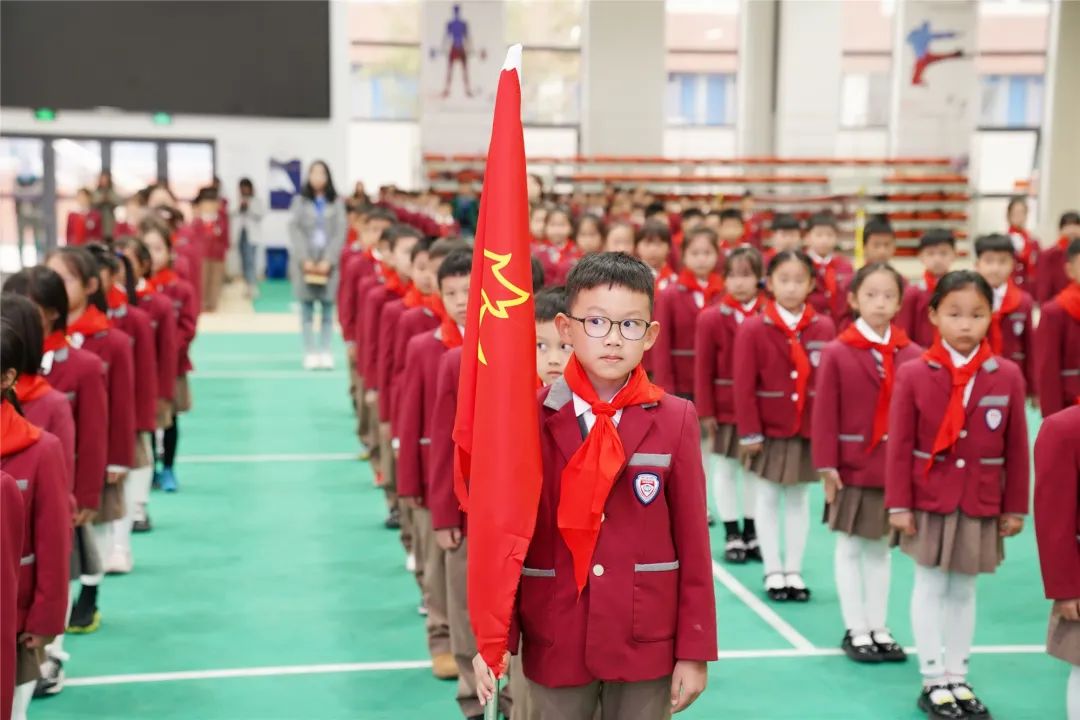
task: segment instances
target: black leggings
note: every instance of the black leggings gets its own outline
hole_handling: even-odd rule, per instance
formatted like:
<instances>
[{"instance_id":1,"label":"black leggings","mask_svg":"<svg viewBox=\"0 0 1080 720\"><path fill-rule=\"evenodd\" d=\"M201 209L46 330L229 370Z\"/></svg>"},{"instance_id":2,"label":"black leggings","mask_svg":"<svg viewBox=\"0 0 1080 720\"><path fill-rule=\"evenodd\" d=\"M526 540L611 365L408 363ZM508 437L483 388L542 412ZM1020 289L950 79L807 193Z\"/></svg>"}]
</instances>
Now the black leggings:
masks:
<instances>
[{"instance_id":1,"label":"black leggings","mask_svg":"<svg viewBox=\"0 0 1080 720\"><path fill-rule=\"evenodd\" d=\"M172 426L164 431L162 463L164 468L172 468L175 460L178 441L179 430L178 425L178 415L174 413L172 417Z\"/></svg>"}]
</instances>

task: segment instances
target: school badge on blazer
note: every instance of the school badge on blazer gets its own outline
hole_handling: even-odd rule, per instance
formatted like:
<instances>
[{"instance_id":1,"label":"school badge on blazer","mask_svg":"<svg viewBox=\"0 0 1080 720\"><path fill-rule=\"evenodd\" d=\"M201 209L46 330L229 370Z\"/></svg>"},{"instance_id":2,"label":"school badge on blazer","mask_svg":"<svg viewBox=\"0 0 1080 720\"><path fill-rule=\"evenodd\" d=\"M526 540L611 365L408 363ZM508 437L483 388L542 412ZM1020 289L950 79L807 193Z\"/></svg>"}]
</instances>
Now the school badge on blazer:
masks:
<instances>
[{"instance_id":1,"label":"school badge on blazer","mask_svg":"<svg viewBox=\"0 0 1080 720\"><path fill-rule=\"evenodd\" d=\"M1003 419L1003 414L1001 410L997 408L989 408L985 414L985 419L987 427L992 431L996 431L1000 426Z\"/></svg>"},{"instance_id":2,"label":"school badge on blazer","mask_svg":"<svg viewBox=\"0 0 1080 720\"><path fill-rule=\"evenodd\" d=\"M816 368L820 366L821 352L816 350L810 352L809 357L810 362L812 366Z\"/></svg>"},{"instance_id":3,"label":"school badge on blazer","mask_svg":"<svg viewBox=\"0 0 1080 720\"><path fill-rule=\"evenodd\" d=\"M1023 334L1024 328L1024 321L1020 320L1016 320L1013 324L1013 335L1019 336Z\"/></svg>"},{"instance_id":4,"label":"school badge on blazer","mask_svg":"<svg viewBox=\"0 0 1080 720\"><path fill-rule=\"evenodd\" d=\"M640 473L635 477L633 485L635 494L640 502L646 506L652 503L658 497L661 482L659 476L654 473L649 473Z\"/></svg>"}]
</instances>

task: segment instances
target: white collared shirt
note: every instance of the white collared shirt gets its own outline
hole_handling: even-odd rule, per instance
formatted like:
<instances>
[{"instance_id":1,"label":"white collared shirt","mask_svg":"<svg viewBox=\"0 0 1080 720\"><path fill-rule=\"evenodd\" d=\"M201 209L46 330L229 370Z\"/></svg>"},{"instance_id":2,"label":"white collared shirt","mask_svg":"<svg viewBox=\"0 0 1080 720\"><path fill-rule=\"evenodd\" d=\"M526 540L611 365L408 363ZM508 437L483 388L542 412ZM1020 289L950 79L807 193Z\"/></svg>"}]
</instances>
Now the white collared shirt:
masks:
<instances>
[{"instance_id":1,"label":"white collared shirt","mask_svg":"<svg viewBox=\"0 0 1080 720\"><path fill-rule=\"evenodd\" d=\"M734 312L737 323L742 324L745 319L752 311L757 301L757 297L745 303L740 303L741 309L736 309Z\"/></svg>"},{"instance_id":2,"label":"white collared shirt","mask_svg":"<svg viewBox=\"0 0 1080 720\"><path fill-rule=\"evenodd\" d=\"M954 367L959 368L965 366L972 361L979 351L978 345L967 357L962 355L949 345L946 341L942 340L942 344L949 354L952 363ZM975 380L974 374L965 387L963 400L965 407L970 398Z\"/></svg>"},{"instance_id":3,"label":"white collared shirt","mask_svg":"<svg viewBox=\"0 0 1080 720\"><path fill-rule=\"evenodd\" d=\"M705 300L704 290L707 285L707 281L705 282L697 279L697 286L702 289L693 291L692 296L696 306L700 309L704 308Z\"/></svg>"},{"instance_id":4,"label":"white collared shirt","mask_svg":"<svg viewBox=\"0 0 1080 720\"><path fill-rule=\"evenodd\" d=\"M993 298L993 311L996 312L1001 308L1006 293L1008 288L1008 284L1007 282L996 288L992 288Z\"/></svg>"},{"instance_id":5,"label":"white collared shirt","mask_svg":"<svg viewBox=\"0 0 1080 720\"><path fill-rule=\"evenodd\" d=\"M807 255L813 260L815 264L826 264L831 261L831 255L823 257L808 249Z\"/></svg>"},{"instance_id":6,"label":"white collared shirt","mask_svg":"<svg viewBox=\"0 0 1080 720\"><path fill-rule=\"evenodd\" d=\"M863 318L860 317L855 320L855 325L857 329L864 338L870 342L878 344L888 344L891 334L891 326L887 328L884 337L878 335Z\"/></svg>"},{"instance_id":7,"label":"white collared shirt","mask_svg":"<svg viewBox=\"0 0 1080 720\"><path fill-rule=\"evenodd\" d=\"M798 314L794 314L789 311L777 303L776 308L780 317L788 328L792 330L795 329L805 313L805 304Z\"/></svg>"},{"instance_id":8,"label":"white collared shirt","mask_svg":"<svg viewBox=\"0 0 1080 720\"><path fill-rule=\"evenodd\" d=\"M589 403L575 393L571 393L576 417L583 417L587 431L591 431L596 421L596 417L591 408ZM623 410L618 408L612 418L613 422L617 428L620 421Z\"/></svg>"}]
</instances>

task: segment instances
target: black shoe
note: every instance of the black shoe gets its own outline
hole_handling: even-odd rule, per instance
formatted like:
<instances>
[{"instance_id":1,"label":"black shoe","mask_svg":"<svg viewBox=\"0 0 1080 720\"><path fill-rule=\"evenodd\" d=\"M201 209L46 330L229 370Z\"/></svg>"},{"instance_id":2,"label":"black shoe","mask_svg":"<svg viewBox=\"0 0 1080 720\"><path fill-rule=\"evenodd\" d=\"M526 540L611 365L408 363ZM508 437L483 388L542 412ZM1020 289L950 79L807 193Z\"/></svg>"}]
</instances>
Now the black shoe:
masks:
<instances>
[{"instance_id":1,"label":"black shoe","mask_svg":"<svg viewBox=\"0 0 1080 720\"><path fill-rule=\"evenodd\" d=\"M841 648L850 660L860 663L866 663L870 664L882 662L883 659L876 645L872 641L868 644L858 645L854 645L851 632L847 631L844 636L841 646Z\"/></svg>"},{"instance_id":2,"label":"black shoe","mask_svg":"<svg viewBox=\"0 0 1080 720\"><path fill-rule=\"evenodd\" d=\"M132 532L137 533L146 533L151 531L153 527L148 513L144 518L133 522L132 528Z\"/></svg>"},{"instance_id":3,"label":"black shoe","mask_svg":"<svg viewBox=\"0 0 1080 720\"><path fill-rule=\"evenodd\" d=\"M990 718L990 712L986 707L975 695L972 689L966 682L949 684L948 688L953 695L957 704L964 713L966 717L983 718Z\"/></svg>"},{"instance_id":4,"label":"black shoe","mask_svg":"<svg viewBox=\"0 0 1080 720\"><path fill-rule=\"evenodd\" d=\"M80 634L88 634L96 631L100 628L101 617L96 605L98 587L84 585L78 599L73 608L70 620L67 629L67 633Z\"/></svg>"},{"instance_id":5,"label":"black shoe","mask_svg":"<svg viewBox=\"0 0 1080 720\"><path fill-rule=\"evenodd\" d=\"M785 602L789 600L789 589L786 587L774 587L770 588L768 582L769 578L775 576L782 576L782 573L772 573L765 576L765 591L769 599L775 602Z\"/></svg>"},{"instance_id":6,"label":"black shoe","mask_svg":"<svg viewBox=\"0 0 1080 720\"><path fill-rule=\"evenodd\" d=\"M746 549L746 557L747 561L762 562L762 557L757 537L752 533L743 533L743 539Z\"/></svg>"},{"instance_id":7,"label":"black shoe","mask_svg":"<svg viewBox=\"0 0 1080 720\"><path fill-rule=\"evenodd\" d=\"M38 698L46 697L58 694L63 690L65 677L62 661L49 655L40 667L41 677L36 681L33 697Z\"/></svg>"},{"instance_id":8,"label":"black shoe","mask_svg":"<svg viewBox=\"0 0 1080 720\"><path fill-rule=\"evenodd\" d=\"M945 720L961 720L967 716L957 703L955 698L946 686L934 686L934 687L924 688L917 702L919 708L930 718ZM937 703L932 699L931 694L938 694Z\"/></svg>"},{"instance_id":9,"label":"black shoe","mask_svg":"<svg viewBox=\"0 0 1080 720\"><path fill-rule=\"evenodd\" d=\"M726 539L724 558L726 563L737 564L744 564L746 561L746 547L740 534L729 534Z\"/></svg>"},{"instance_id":10,"label":"black shoe","mask_svg":"<svg viewBox=\"0 0 1080 720\"><path fill-rule=\"evenodd\" d=\"M804 587L797 587L788 585L787 589L788 599L794 602L808 602L811 596L811 591L802 583Z\"/></svg>"},{"instance_id":11,"label":"black shoe","mask_svg":"<svg viewBox=\"0 0 1080 720\"><path fill-rule=\"evenodd\" d=\"M711 513L707 513L707 523L709 527L713 527L717 524L715 518Z\"/></svg>"},{"instance_id":12,"label":"black shoe","mask_svg":"<svg viewBox=\"0 0 1080 720\"><path fill-rule=\"evenodd\" d=\"M388 517L384 522L385 529L394 530L400 529L401 525L400 518L400 511L396 508L390 510Z\"/></svg>"},{"instance_id":13,"label":"black shoe","mask_svg":"<svg viewBox=\"0 0 1080 720\"><path fill-rule=\"evenodd\" d=\"M894 641L889 633L886 631L872 633L872 637L875 645L884 662L906 662L907 656L902 647Z\"/></svg>"}]
</instances>

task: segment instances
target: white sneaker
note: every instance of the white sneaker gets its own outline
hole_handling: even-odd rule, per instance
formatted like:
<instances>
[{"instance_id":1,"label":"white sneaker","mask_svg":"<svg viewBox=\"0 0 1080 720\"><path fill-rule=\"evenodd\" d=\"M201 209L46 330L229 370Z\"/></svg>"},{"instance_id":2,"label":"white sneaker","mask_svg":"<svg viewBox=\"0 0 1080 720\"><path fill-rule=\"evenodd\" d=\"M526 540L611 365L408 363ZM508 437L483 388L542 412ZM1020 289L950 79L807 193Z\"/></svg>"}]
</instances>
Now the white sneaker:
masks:
<instances>
[{"instance_id":1,"label":"white sneaker","mask_svg":"<svg viewBox=\"0 0 1080 720\"><path fill-rule=\"evenodd\" d=\"M414 573L416 570L416 559L414 554L411 553L406 556L405 564L405 568L407 572Z\"/></svg>"},{"instance_id":2,"label":"white sneaker","mask_svg":"<svg viewBox=\"0 0 1080 720\"><path fill-rule=\"evenodd\" d=\"M307 353L304 358L303 367L306 370L314 370L320 368L320 359L318 355L314 353Z\"/></svg>"},{"instance_id":3,"label":"white sneaker","mask_svg":"<svg viewBox=\"0 0 1080 720\"><path fill-rule=\"evenodd\" d=\"M319 368L327 370L333 370L335 365L334 358L331 352L325 352L319 355Z\"/></svg>"},{"instance_id":4,"label":"white sneaker","mask_svg":"<svg viewBox=\"0 0 1080 720\"><path fill-rule=\"evenodd\" d=\"M129 574L133 569L133 559L131 553L119 548L115 548L105 566L106 574Z\"/></svg>"}]
</instances>

